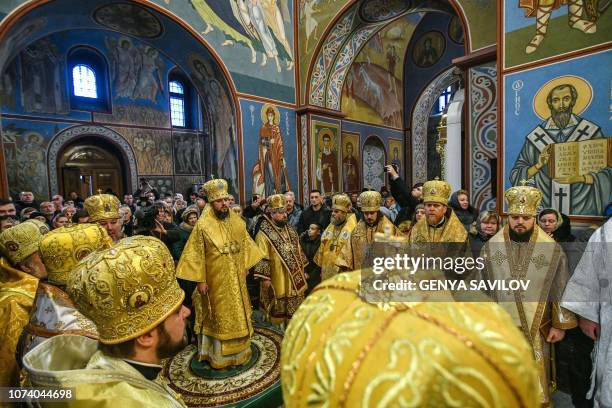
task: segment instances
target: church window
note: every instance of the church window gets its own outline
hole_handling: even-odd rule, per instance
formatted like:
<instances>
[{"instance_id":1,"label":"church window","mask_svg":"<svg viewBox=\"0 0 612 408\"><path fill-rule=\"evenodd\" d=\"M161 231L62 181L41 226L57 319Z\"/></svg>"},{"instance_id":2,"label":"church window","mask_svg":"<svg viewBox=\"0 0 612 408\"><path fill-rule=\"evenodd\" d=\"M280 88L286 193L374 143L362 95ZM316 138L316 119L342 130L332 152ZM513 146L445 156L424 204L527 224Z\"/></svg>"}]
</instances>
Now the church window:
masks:
<instances>
[{"instance_id":1,"label":"church window","mask_svg":"<svg viewBox=\"0 0 612 408\"><path fill-rule=\"evenodd\" d=\"M452 95L452 86L449 86L449 87L445 89L439 97L438 100L437 106L434 106L435 113L439 114L443 113L450 102Z\"/></svg>"},{"instance_id":2,"label":"church window","mask_svg":"<svg viewBox=\"0 0 612 408\"><path fill-rule=\"evenodd\" d=\"M185 102L185 91L183 86L180 81L175 80L169 81L170 106L172 126L182 127L186 127Z\"/></svg>"},{"instance_id":3,"label":"church window","mask_svg":"<svg viewBox=\"0 0 612 408\"><path fill-rule=\"evenodd\" d=\"M73 91L75 96L91 98L98 98L98 96L95 71L89 66L84 64L77 64L72 68Z\"/></svg>"}]
</instances>

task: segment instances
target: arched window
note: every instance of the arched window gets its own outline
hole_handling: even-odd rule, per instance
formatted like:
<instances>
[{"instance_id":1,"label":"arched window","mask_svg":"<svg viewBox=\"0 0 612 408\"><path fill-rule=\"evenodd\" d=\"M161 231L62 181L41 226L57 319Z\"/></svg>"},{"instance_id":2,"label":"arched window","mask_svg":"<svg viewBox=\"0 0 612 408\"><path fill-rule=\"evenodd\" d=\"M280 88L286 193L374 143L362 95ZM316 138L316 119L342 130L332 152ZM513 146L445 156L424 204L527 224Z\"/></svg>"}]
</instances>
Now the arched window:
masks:
<instances>
[{"instance_id":1,"label":"arched window","mask_svg":"<svg viewBox=\"0 0 612 408\"><path fill-rule=\"evenodd\" d=\"M169 83L170 105L170 109L172 126L182 127L186 127L186 118L185 89L182 83L177 80L171 80Z\"/></svg>"},{"instance_id":2,"label":"arched window","mask_svg":"<svg viewBox=\"0 0 612 408\"><path fill-rule=\"evenodd\" d=\"M104 112L110 112L110 93L108 87L108 77L106 59L94 49L82 46L78 46L70 51L68 55L68 72L70 80L70 93L71 109L76 110Z\"/></svg>"},{"instance_id":3,"label":"arched window","mask_svg":"<svg viewBox=\"0 0 612 408\"><path fill-rule=\"evenodd\" d=\"M96 72L89 65L83 64L76 64L72 70L72 79L74 96L98 99L98 94L96 80Z\"/></svg>"},{"instance_id":4,"label":"arched window","mask_svg":"<svg viewBox=\"0 0 612 408\"><path fill-rule=\"evenodd\" d=\"M438 100L437 106L434 106L434 109L437 110L437 113L440 114L444 112L451 99L453 93L452 86L449 86L449 87L445 89L439 97Z\"/></svg>"}]
</instances>

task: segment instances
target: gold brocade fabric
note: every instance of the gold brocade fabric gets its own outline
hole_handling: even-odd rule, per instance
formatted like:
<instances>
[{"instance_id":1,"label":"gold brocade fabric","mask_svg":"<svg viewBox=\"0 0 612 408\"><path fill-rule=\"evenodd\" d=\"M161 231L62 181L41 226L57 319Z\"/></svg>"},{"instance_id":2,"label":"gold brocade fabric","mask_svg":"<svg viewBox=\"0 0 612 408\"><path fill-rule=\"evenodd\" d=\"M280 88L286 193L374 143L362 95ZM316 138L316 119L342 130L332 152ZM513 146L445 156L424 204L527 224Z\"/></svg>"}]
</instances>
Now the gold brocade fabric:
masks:
<instances>
[{"instance_id":1,"label":"gold brocade fabric","mask_svg":"<svg viewBox=\"0 0 612 408\"><path fill-rule=\"evenodd\" d=\"M270 272L269 276L255 272L255 276L261 278L269 278L271 282L271 290L261 290L260 299L267 316L274 324L281 324L290 319L297 308L304 298L304 294L307 288L306 279L303 268L309 263L300 246L298 236L294 229L287 225L282 229L273 225L272 221L266 217L261 225L255 241L264 257L262 261L268 263Z\"/></svg>"},{"instance_id":2,"label":"gold brocade fabric","mask_svg":"<svg viewBox=\"0 0 612 408\"><path fill-rule=\"evenodd\" d=\"M155 407L185 407L181 397L176 393L159 378L154 381L149 381L134 368L123 360L107 356L97 350L99 342L85 337L74 335L60 335L48 340L26 355L23 360L31 386L36 387L71 388L75 394L75 399L62 401L61 407L85 407L132 408ZM57 403L52 403L48 406L57 406Z\"/></svg>"},{"instance_id":3,"label":"gold brocade fabric","mask_svg":"<svg viewBox=\"0 0 612 408\"><path fill-rule=\"evenodd\" d=\"M435 227L429 226L425 218L418 221L411 230L409 239L411 243L433 243L442 242L465 243L468 239L467 231L461 222L452 210L446 212L446 220L442 226L437 228Z\"/></svg>"},{"instance_id":4,"label":"gold brocade fabric","mask_svg":"<svg viewBox=\"0 0 612 408\"><path fill-rule=\"evenodd\" d=\"M73 303L68 294L58 287L47 283L40 282L37 289L35 303L30 315L29 322L26 326L22 335L23 339L20 343L20 353L23 355L47 339L54 336L62 334L75 334L85 336L97 340L99 336L97 329L94 323L80 312Z\"/></svg>"},{"instance_id":5,"label":"gold brocade fabric","mask_svg":"<svg viewBox=\"0 0 612 408\"><path fill-rule=\"evenodd\" d=\"M550 364L551 345L545 341L545 337L541 332L540 327L551 321L553 327L560 329L569 329L577 326L577 321L573 313L561 308L558 302L546 302L548 298L560 299L569 277L567 258L558 244L536 225L530 241L525 243L518 243L510 240L508 225L503 228L484 245L480 255L485 259L485 275L488 280L521 279L530 281L526 292L510 291L498 291L493 295L502 308L508 312L516 326L520 328L533 349L533 354L538 365L540 384L541 404L549 404L549 389L555 375ZM529 299L533 301L524 301L520 299Z\"/></svg>"},{"instance_id":6,"label":"gold brocade fabric","mask_svg":"<svg viewBox=\"0 0 612 408\"><path fill-rule=\"evenodd\" d=\"M19 371L15 355L17 345L19 337L28 320L33 304L38 283L38 279L24 272L12 268L5 258L0 258L0 382L0 387L14 387L19 385Z\"/></svg>"},{"instance_id":7,"label":"gold brocade fabric","mask_svg":"<svg viewBox=\"0 0 612 408\"><path fill-rule=\"evenodd\" d=\"M345 222L341 226L337 226L330 224L323 233L321 237L321 244L314 258L314 262L321 267L321 279L325 280L334 276L338 273L339 269L336 264L336 260L339 256L342 249L350 239L350 235L357 225L357 220L354 213L348 214Z\"/></svg>"},{"instance_id":8,"label":"gold brocade fabric","mask_svg":"<svg viewBox=\"0 0 612 408\"><path fill-rule=\"evenodd\" d=\"M196 312L195 332L199 334L204 334L225 342L223 355L237 353L232 347L226 347L235 339L247 338L246 344L248 348L248 339L252 336L251 307L246 285L246 275L249 269L262 258L261 252L255 243L247 233L245 224L240 217L231 211L226 219L220 221L213 211L205 211L199 219L190 236L177 267L177 277L186 280L208 283L208 294L202 298L197 290L194 293L194 303L199 302L201 313Z\"/></svg>"},{"instance_id":9,"label":"gold brocade fabric","mask_svg":"<svg viewBox=\"0 0 612 408\"><path fill-rule=\"evenodd\" d=\"M369 245L374 242L374 237L376 233L385 233L385 230L389 230L391 236L401 235L399 231L386 217L381 215L379 222L373 227L369 227L363 220L358 222L351 234L350 238L341 250L339 255L336 261L336 265L340 268L346 270L355 270L360 269L366 251Z\"/></svg>"},{"instance_id":10,"label":"gold brocade fabric","mask_svg":"<svg viewBox=\"0 0 612 408\"><path fill-rule=\"evenodd\" d=\"M534 407L538 406L537 373L535 363L529 357L530 347L507 314L496 303L424 302L385 304L369 304L359 297L360 271L340 274L319 284L302 304L287 327L282 346L280 367L284 404L288 407L382 407L408 406L417 407L493 407L497 408Z\"/></svg>"}]
</instances>

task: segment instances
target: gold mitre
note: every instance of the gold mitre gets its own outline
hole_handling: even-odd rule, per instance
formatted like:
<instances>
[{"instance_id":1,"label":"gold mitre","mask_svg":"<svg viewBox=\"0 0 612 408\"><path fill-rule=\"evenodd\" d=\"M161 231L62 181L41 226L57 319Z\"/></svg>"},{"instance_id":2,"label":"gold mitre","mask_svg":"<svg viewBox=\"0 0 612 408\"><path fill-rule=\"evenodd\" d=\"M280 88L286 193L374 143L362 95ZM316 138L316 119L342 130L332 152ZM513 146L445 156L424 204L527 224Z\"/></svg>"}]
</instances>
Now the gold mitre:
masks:
<instances>
[{"instance_id":1,"label":"gold mitre","mask_svg":"<svg viewBox=\"0 0 612 408\"><path fill-rule=\"evenodd\" d=\"M533 407L539 405L539 385L536 365L533 359L520 359L531 352L530 346L507 313L494 302L452 302L368 303L360 297L361 270L339 274L319 284L295 313L285 332L281 349L281 383L285 405L298 407L312 405L308 402L317 397L317 405L350 407L380 405L388 406L405 405L408 401L414 406L512 406ZM481 334L481 327L493 328L496 336L495 342ZM326 385L325 393L318 393L313 383Z\"/></svg>"},{"instance_id":2,"label":"gold mitre","mask_svg":"<svg viewBox=\"0 0 612 408\"><path fill-rule=\"evenodd\" d=\"M423 186L423 202L435 202L440 203L444 205L448 205L448 201L450 197L451 193L451 188L450 184L444 181L440 180L436 178L436 179L425 182Z\"/></svg>"},{"instance_id":3,"label":"gold mitre","mask_svg":"<svg viewBox=\"0 0 612 408\"><path fill-rule=\"evenodd\" d=\"M105 220L122 218L119 212L120 202L116 196L109 194L99 194L88 197L84 202L84 205L90 217L90 222L96 222Z\"/></svg>"},{"instance_id":4,"label":"gold mitre","mask_svg":"<svg viewBox=\"0 0 612 408\"><path fill-rule=\"evenodd\" d=\"M96 224L78 224L59 228L50 232L43 237L40 243L40 248L43 264L44 262L48 275L48 279L51 283L62 286L66 285L71 269L88 255L95 251L107 248L112 244L112 240L108 235L105 229Z\"/></svg>"},{"instance_id":5,"label":"gold mitre","mask_svg":"<svg viewBox=\"0 0 612 408\"><path fill-rule=\"evenodd\" d=\"M228 188L228 184L226 180L222 179L212 179L205 183L202 187L206 192L208 202L211 202L229 197Z\"/></svg>"},{"instance_id":6,"label":"gold mitre","mask_svg":"<svg viewBox=\"0 0 612 408\"><path fill-rule=\"evenodd\" d=\"M68 279L67 290L70 296L82 313L96 324L100 337L102 344L115 344L124 342L137 337L155 328L180 307L184 298L184 293L179 286L176 279L173 259L164 243L156 238L145 236L134 236L120 240L109 248L94 252L81 261L71 272Z\"/></svg>"},{"instance_id":7,"label":"gold mitre","mask_svg":"<svg viewBox=\"0 0 612 408\"><path fill-rule=\"evenodd\" d=\"M284 195L285 194L276 194L269 196L267 199L267 209L271 211L287 210L286 209L286 199Z\"/></svg>"},{"instance_id":8,"label":"gold mitre","mask_svg":"<svg viewBox=\"0 0 612 408\"><path fill-rule=\"evenodd\" d=\"M8 229L0 233L0 252L14 265L18 264L39 250L39 244L43 237L39 226L33 222L23 222Z\"/></svg>"},{"instance_id":9,"label":"gold mitre","mask_svg":"<svg viewBox=\"0 0 612 408\"><path fill-rule=\"evenodd\" d=\"M513 215L527 215L534 216L537 214L537 210L542 198L542 193L537 188L528 186L527 187L525 179L521 181L521 186L512 187L505 192L505 197L508 203L508 214Z\"/></svg>"},{"instance_id":10,"label":"gold mitre","mask_svg":"<svg viewBox=\"0 0 612 408\"><path fill-rule=\"evenodd\" d=\"M351 206L351 201L347 194L337 194L332 197L332 209L341 210L339 211L348 212Z\"/></svg>"},{"instance_id":11,"label":"gold mitre","mask_svg":"<svg viewBox=\"0 0 612 408\"><path fill-rule=\"evenodd\" d=\"M359 195L358 199L360 203L360 210L363 212L368 212L379 211L382 204L382 197L380 193L375 191L365 191Z\"/></svg>"},{"instance_id":12,"label":"gold mitre","mask_svg":"<svg viewBox=\"0 0 612 408\"><path fill-rule=\"evenodd\" d=\"M39 230L41 234L42 235L43 235L47 234L50 230L50 228L48 224L37 219L29 219L24 222L26 222L33 223Z\"/></svg>"}]
</instances>

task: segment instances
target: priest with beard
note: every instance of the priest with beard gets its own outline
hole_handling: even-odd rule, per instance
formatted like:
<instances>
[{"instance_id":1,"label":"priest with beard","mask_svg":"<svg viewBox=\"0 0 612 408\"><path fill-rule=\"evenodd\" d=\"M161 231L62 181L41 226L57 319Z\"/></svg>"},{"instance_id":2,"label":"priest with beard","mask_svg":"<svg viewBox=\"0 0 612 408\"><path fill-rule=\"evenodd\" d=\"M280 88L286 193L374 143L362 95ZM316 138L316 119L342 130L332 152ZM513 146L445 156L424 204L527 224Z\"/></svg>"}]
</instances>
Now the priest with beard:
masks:
<instances>
[{"instance_id":1,"label":"priest with beard","mask_svg":"<svg viewBox=\"0 0 612 408\"><path fill-rule=\"evenodd\" d=\"M260 306L263 310L264 316L274 325L284 328L303 300L307 287L307 277L304 271L308 261L301 248L299 237L294 228L288 225L286 207L286 200L284 194L276 194L268 197L266 211L255 239L256 243L263 254L263 259L254 266L254 276L261 280L260 293Z\"/></svg>"},{"instance_id":2,"label":"priest with beard","mask_svg":"<svg viewBox=\"0 0 612 408\"><path fill-rule=\"evenodd\" d=\"M73 269L68 279L67 291L81 313L93 321L98 328L99 341L81 335L65 334L52 337L30 351L23 359L23 364L32 387L72 388L74 399L65 401L63 405L79 407L84 406L108 407L115 406L151 406L184 407L181 397L157 378L162 369L162 360L173 356L187 345L186 321L191 312L182 303L185 295L176 281L173 261L170 253L162 242L152 237L137 236L124 239L111 247L92 253Z\"/></svg>"},{"instance_id":3,"label":"priest with beard","mask_svg":"<svg viewBox=\"0 0 612 408\"><path fill-rule=\"evenodd\" d=\"M578 326L575 315L560 306L561 297L569 278L567 258L560 246L537 225L535 218L542 196L538 189L524 185L524 181L522 186L513 187L506 191L505 196L508 203L508 224L485 243L481 251L481 256L485 261L484 278L490 282L496 281L519 280L528 283L527 289L493 291L489 294L510 314L516 326L520 328L533 349L533 354L538 366L540 403L544 406L550 405L550 394L555 376L554 368L551 363L552 344L562 340L566 330Z\"/></svg>"},{"instance_id":4,"label":"priest with beard","mask_svg":"<svg viewBox=\"0 0 612 408\"><path fill-rule=\"evenodd\" d=\"M252 353L250 345L253 332L251 318L252 310L246 282L247 272L262 258L262 254L246 230L246 224L239 215L229 209L228 182L222 179L212 179L203 185L209 202L192 231L177 266L177 278L197 283L197 289L193 296L193 303L196 313L194 330L198 338L198 359L207 361L214 369L221 369L242 364L250 359Z\"/></svg>"},{"instance_id":5,"label":"priest with beard","mask_svg":"<svg viewBox=\"0 0 612 408\"><path fill-rule=\"evenodd\" d=\"M365 254L368 248L374 241L375 234L379 233L389 236L401 235L399 231L388 218L387 218L379 211L382 204L382 198L381 194L375 191L366 191L360 194L358 200L361 204L361 210L363 214L363 220L359 221L350 235L350 238L342 249L335 263L341 271L350 271L360 269L364 259Z\"/></svg>"},{"instance_id":6,"label":"priest with beard","mask_svg":"<svg viewBox=\"0 0 612 408\"><path fill-rule=\"evenodd\" d=\"M463 243L467 249L468 237L467 231L452 209L448 205L451 189L450 185L446 182L436 178L423 184L423 200L426 214L425 218L417 222L411 230L409 239L410 243ZM458 247L456 249L462 249Z\"/></svg>"}]
</instances>

